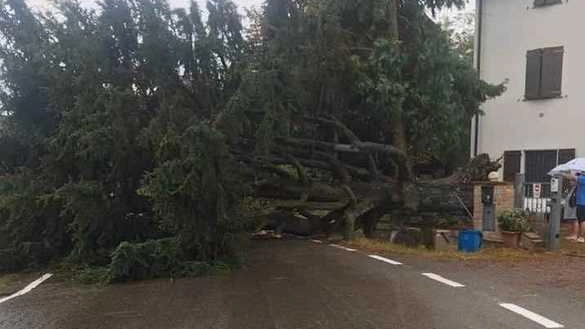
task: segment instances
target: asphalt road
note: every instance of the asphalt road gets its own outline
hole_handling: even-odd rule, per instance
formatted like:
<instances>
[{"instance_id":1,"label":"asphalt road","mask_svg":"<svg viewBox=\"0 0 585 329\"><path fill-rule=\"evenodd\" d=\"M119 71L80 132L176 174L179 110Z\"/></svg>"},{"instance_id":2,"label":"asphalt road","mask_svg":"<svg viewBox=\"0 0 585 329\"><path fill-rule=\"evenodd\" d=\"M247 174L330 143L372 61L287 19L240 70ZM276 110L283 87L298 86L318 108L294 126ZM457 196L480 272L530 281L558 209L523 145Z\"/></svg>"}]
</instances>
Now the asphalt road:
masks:
<instances>
[{"instance_id":1,"label":"asphalt road","mask_svg":"<svg viewBox=\"0 0 585 329\"><path fill-rule=\"evenodd\" d=\"M307 241L255 241L249 254L248 266L229 275L172 281L162 280L97 288L77 287L49 280L25 295L0 303L0 328L91 329L119 328L130 329L160 328L177 329L307 329L311 328L342 329L404 328L423 329L494 329L498 328L521 329L553 328L561 326L578 329L585 328L585 305L582 300L573 298L552 287L528 288L499 282L497 277L486 277L481 270L455 270L438 262L392 257L388 259L374 259L359 250L353 251Z\"/></svg>"}]
</instances>

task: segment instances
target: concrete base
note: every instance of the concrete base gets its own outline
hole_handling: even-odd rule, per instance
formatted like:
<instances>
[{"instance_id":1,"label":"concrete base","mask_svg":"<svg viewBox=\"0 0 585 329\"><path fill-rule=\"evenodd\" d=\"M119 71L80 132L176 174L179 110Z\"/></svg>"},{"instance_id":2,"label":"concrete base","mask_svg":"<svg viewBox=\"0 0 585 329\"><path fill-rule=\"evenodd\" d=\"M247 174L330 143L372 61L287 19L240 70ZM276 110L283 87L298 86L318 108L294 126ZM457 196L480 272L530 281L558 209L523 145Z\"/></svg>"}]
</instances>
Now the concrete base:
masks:
<instances>
[{"instance_id":1,"label":"concrete base","mask_svg":"<svg viewBox=\"0 0 585 329\"><path fill-rule=\"evenodd\" d=\"M537 233L524 233L521 237L520 245L523 249L531 251L543 251L545 250L545 246L544 242Z\"/></svg>"}]
</instances>

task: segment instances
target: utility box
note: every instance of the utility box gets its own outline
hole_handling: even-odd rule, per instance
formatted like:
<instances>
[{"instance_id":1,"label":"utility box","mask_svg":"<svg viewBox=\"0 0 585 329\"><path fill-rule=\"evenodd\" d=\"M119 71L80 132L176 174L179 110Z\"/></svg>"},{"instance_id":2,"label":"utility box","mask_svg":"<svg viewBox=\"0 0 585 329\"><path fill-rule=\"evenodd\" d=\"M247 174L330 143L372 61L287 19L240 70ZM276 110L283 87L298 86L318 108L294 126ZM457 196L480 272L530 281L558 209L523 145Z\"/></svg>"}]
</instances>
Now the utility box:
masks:
<instances>
[{"instance_id":1,"label":"utility box","mask_svg":"<svg viewBox=\"0 0 585 329\"><path fill-rule=\"evenodd\" d=\"M481 202L483 207L482 216L482 230L489 232L489 231L494 232L496 229L496 216L494 200L494 185L482 185L481 188Z\"/></svg>"}]
</instances>

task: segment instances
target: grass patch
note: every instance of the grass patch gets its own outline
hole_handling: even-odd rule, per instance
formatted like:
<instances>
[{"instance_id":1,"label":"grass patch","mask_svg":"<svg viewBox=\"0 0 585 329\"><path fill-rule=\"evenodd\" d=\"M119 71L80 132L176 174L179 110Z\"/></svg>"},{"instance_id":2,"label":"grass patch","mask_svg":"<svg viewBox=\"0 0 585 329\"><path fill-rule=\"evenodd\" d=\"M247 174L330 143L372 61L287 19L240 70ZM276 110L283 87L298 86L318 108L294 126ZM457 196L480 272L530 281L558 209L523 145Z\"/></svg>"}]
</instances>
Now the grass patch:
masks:
<instances>
[{"instance_id":1,"label":"grass patch","mask_svg":"<svg viewBox=\"0 0 585 329\"><path fill-rule=\"evenodd\" d=\"M34 271L21 271L23 272L5 273L0 273L0 296L8 295L13 293L23 288L31 282L39 278L41 273Z\"/></svg>"},{"instance_id":2,"label":"grass patch","mask_svg":"<svg viewBox=\"0 0 585 329\"><path fill-rule=\"evenodd\" d=\"M16 274L0 274L0 296L2 295L9 294L12 286L13 286L14 282L18 280L18 275Z\"/></svg>"},{"instance_id":3,"label":"grass patch","mask_svg":"<svg viewBox=\"0 0 585 329\"><path fill-rule=\"evenodd\" d=\"M111 268L107 266L81 266L64 263L53 266L51 270L57 280L78 284L104 286L112 283L130 281L135 281L160 278L176 278L197 277L209 275L225 275L242 266L242 261L235 258L231 258L209 262L188 261L179 263L168 272L161 273L148 277L121 278L112 276ZM5 289L4 286L9 286L4 282L11 282L10 276L0 276L0 296Z\"/></svg>"},{"instance_id":4,"label":"grass patch","mask_svg":"<svg viewBox=\"0 0 585 329\"><path fill-rule=\"evenodd\" d=\"M568 241L563 238L562 240L561 238L561 249L562 253L571 256L576 256L585 258L585 244L581 243L578 243L574 241Z\"/></svg>"},{"instance_id":5,"label":"grass patch","mask_svg":"<svg viewBox=\"0 0 585 329\"><path fill-rule=\"evenodd\" d=\"M502 261L508 261L531 260L547 257L551 254L529 252L524 250L490 247L486 247L475 253L462 253L457 251L454 245L451 250L439 251L430 250L424 247L412 248L401 245L395 244L385 241L361 238L346 244L355 248L364 249L372 252L385 254L421 256L441 260L448 260L471 261L479 260Z\"/></svg>"}]
</instances>

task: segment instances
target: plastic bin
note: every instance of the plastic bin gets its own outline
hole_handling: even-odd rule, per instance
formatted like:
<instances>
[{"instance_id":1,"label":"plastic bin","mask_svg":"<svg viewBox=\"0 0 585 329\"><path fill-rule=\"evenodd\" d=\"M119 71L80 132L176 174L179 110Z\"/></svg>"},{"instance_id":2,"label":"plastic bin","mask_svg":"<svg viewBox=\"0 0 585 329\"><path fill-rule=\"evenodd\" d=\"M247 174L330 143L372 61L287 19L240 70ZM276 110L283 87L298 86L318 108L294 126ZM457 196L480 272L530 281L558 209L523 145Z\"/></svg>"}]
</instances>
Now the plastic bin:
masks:
<instances>
[{"instance_id":1,"label":"plastic bin","mask_svg":"<svg viewBox=\"0 0 585 329\"><path fill-rule=\"evenodd\" d=\"M460 230L458 238L458 250L462 252L471 253L476 252L480 250L482 246L482 232L477 230Z\"/></svg>"}]
</instances>

